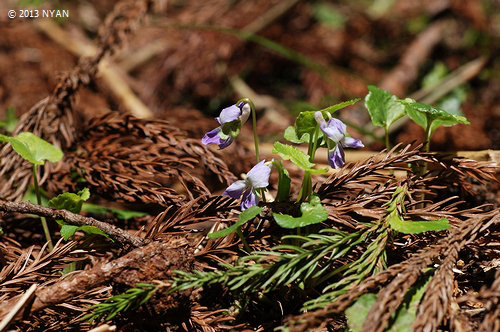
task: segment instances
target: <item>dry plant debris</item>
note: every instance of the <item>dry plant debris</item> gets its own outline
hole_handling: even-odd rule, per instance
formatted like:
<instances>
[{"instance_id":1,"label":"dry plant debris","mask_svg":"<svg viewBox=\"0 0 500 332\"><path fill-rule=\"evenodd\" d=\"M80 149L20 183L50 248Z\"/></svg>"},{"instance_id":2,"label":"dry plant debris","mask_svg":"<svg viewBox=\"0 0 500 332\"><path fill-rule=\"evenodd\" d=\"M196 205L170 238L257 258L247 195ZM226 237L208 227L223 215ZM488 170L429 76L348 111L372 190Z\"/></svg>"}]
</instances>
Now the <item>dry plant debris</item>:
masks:
<instances>
[{"instance_id":1,"label":"dry plant debris","mask_svg":"<svg viewBox=\"0 0 500 332\"><path fill-rule=\"evenodd\" d=\"M329 216L318 228L334 228L346 235L365 234L356 241L348 242L347 255L330 263L322 257L317 264L333 270L352 264L372 250L384 252L388 256L323 308L301 313L297 304L314 297L292 282L267 293L266 280L240 279L257 287L249 297L223 283L170 293L169 288L179 274L173 271L225 274L226 267L241 262L243 243L235 234L218 239L207 239L207 233L237 223L240 208L234 201L216 193L237 178L231 171L245 169L251 158L243 146L236 146L234 154L220 153L203 145L191 136L211 124L198 113L179 116L165 112L173 121L137 119L129 115L111 113L86 123L76 111L75 98L79 90L94 83L99 62L117 51L127 40L131 31L151 10L155 1L123 1L118 2L99 30L97 54L90 58L82 58L74 70L64 75L50 96L41 101L22 117L14 133L30 131L62 148L66 157L57 165L45 165L41 182L50 194L79 190L82 183L102 200L151 211L153 216L124 225L19 202L31 182L31 169L7 146L0 151L0 209L4 234L0 239L0 320L18 330L89 330L96 325L81 320L89 308L142 283L162 285L149 301L132 314L117 315L112 323L118 330L267 330L287 323L292 330L345 328L344 311L365 293L377 292L377 300L368 313L361 331L383 331L413 285L430 269L436 270L419 305L412 329L434 331L441 329L494 331L499 329L500 273L494 259L478 269L490 278L476 281L473 274L458 279L456 270L463 255L486 243L492 244L491 256L499 253L500 212L498 201L484 193L497 183L498 165L439 154L421 152L421 146L399 145L392 150L356 163L327 178L320 177L313 183ZM327 27L315 25L311 28L313 38L303 35L291 39L291 35L312 20L306 3L297 1L241 3L235 5L214 1L198 7L194 1L188 1L170 13L181 23L212 24L221 23L279 40L288 47L301 49L313 59L326 63L352 56L351 67L367 68L371 76L380 78L383 73L372 65L394 55L377 52L372 43L361 39L348 40L348 35L360 35L369 28L369 18L347 5L343 10L352 11L360 20L349 22L343 33L333 33L334 39L342 43L327 42ZM229 36L219 39L214 31L203 31L195 36L187 26L182 30L169 26L175 45L185 44L185 49L170 47L160 60L164 64L154 77L149 99L160 109L189 91L196 100L219 94L224 87L227 74L239 73L244 65L238 58L250 49L246 42ZM273 264L281 263L279 257L290 257L292 248L272 249L283 242L283 231L273 222L272 211L298 208L266 202L257 218L240 229L258 258L247 259L248 266L261 266L271 272ZM36 214L77 224L97 226L115 239L116 244L79 238L64 244L61 239L49 254L33 230L36 221L23 214ZM439 41L443 21L437 20L420 35L406 54L386 79L388 89L403 94L416 78L423 61ZM396 235L382 229L388 206L399 187L407 188L408 194L403 200L407 217L426 220L449 219L450 231L420 235ZM332 65L328 70L328 77L342 83L343 89L327 84L318 73L309 68L299 75L309 101L316 102L327 92L333 95L362 94L365 88L364 79ZM473 5L463 6L456 1L446 1L432 13L447 9L463 13L483 29L486 24ZM281 27L272 21L288 11L300 18L286 27L291 34L281 34ZM415 176L407 164L428 163L429 171L425 176ZM211 57L198 61L198 54L215 46L220 47ZM275 59L267 54L257 67L272 67ZM308 54L309 45L323 40L321 52ZM268 11L276 14L258 23L250 19ZM83 268L64 276L61 271L73 264ZM22 298L31 287L37 287L30 302ZM159 93L164 85L175 88L167 97ZM217 68L222 62L229 67L223 75ZM394 22L381 22L390 32ZM402 78L402 68L414 74ZM103 325L93 330L112 330L108 325ZM275 250L268 258L257 254ZM344 45L348 55L337 55ZM316 297L322 291L319 286L313 289ZM194 119L201 124L182 123ZM474 257L469 265L480 264ZM470 308L481 308L479 315ZM404 175L395 177L393 171Z\"/></svg>"}]
</instances>

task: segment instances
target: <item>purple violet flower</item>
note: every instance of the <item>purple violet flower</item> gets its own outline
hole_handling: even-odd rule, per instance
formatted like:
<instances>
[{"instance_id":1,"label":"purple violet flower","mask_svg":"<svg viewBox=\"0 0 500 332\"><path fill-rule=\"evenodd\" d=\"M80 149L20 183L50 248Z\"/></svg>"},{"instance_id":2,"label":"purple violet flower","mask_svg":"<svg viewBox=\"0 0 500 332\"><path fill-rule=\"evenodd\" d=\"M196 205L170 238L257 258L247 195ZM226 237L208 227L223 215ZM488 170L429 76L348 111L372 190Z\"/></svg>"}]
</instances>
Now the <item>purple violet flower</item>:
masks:
<instances>
[{"instance_id":1,"label":"purple violet flower","mask_svg":"<svg viewBox=\"0 0 500 332\"><path fill-rule=\"evenodd\" d=\"M230 185L222 194L235 199L242 197L241 206L242 211L258 204L259 198L257 191L259 189L266 188L269 184L269 179L271 171L271 166L263 160L262 160L247 173L245 180L239 180Z\"/></svg>"},{"instance_id":2,"label":"purple violet flower","mask_svg":"<svg viewBox=\"0 0 500 332\"><path fill-rule=\"evenodd\" d=\"M215 118L220 125L220 126L209 132L202 138L202 143L206 145L211 144L218 144L219 149L223 149L230 145L238 135L243 124L248 120L251 111L250 104L242 102L238 105L233 105L222 110L219 117Z\"/></svg>"},{"instance_id":3,"label":"purple violet flower","mask_svg":"<svg viewBox=\"0 0 500 332\"><path fill-rule=\"evenodd\" d=\"M347 132L346 130L346 126L340 119L332 118L327 122L320 111L316 111L314 115L316 121L320 126L321 129L326 137L326 141L328 148L328 157L329 165L333 168L340 168L344 166L345 160L344 148L360 148L364 147L363 143L359 140L350 137L346 137Z\"/></svg>"}]
</instances>

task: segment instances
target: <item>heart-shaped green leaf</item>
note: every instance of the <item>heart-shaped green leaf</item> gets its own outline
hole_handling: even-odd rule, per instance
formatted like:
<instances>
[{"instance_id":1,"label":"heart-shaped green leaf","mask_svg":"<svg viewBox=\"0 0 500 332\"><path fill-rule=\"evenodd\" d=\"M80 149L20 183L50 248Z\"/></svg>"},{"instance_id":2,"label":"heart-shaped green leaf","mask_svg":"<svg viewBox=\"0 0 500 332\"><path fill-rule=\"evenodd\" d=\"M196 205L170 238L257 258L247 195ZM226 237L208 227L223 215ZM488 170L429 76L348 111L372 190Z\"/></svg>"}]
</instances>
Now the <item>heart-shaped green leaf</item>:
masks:
<instances>
[{"instance_id":1,"label":"heart-shaped green leaf","mask_svg":"<svg viewBox=\"0 0 500 332\"><path fill-rule=\"evenodd\" d=\"M62 159L64 153L58 148L46 141L29 132L23 132L15 137L11 137L0 134L0 141L6 142L10 143L15 151L24 159L35 165L43 165L45 160L56 162Z\"/></svg>"},{"instance_id":2,"label":"heart-shaped green leaf","mask_svg":"<svg viewBox=\"0 0 500 332\"><path fill-rule=\"evenodd\" d=\"M238 219L240 219L236 223L229 227L220 231L208 234L208 238L210 239L221 238L227 236L232 233L234 232L245 223L259 215L262 210L263 209L257 206L253 206L245 210L239 215Z\"/></svg>"},{"instance_id":3,"label":"heart-shaped green leaf","mask_svg":"<svg viewBox=\"0 0 500 332\"><path fill-rule=\"evenodd\" d=\"M274 219L280 227L290 229L297 228L319 223L327 219L328 218L328 214L325 208L321 204L320 200L317 196L313 196L310 203L306 202L301 203L300 209L302 213L302 217L293 217L289 215L283 214L273 214Z\"/></svg>"},{"instance_id":4,"label":"heart-shaped green leaf","mask_svg":"<svg viewBox=\"0 0 500 332\"><path fill-rule=\"evenodd\" d=\"M373 124L388 129L393 122L405 115L405 107L399 102L397 97L385 91L374 86L368 86L369 92L365 99L365 105L370 115Z\"/></svg>"}]
</instances>

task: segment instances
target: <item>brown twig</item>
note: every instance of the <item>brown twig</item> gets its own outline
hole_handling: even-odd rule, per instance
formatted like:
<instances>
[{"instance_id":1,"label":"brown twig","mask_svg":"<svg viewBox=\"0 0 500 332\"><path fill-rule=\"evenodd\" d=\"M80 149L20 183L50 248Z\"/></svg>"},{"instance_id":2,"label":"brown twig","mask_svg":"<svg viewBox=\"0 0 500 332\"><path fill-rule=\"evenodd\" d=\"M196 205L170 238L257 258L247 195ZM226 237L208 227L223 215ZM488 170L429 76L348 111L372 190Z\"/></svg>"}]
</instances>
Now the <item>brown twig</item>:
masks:
<instances>
[{"instance_id":1,"label":"brown twig","mask_svg":"<svg viewBox=\"0 0 500 332\"><path fill-rule=\"evenodd\" d=\"M116 240L121 243L126 243L136 247L141 247L148 243L148 240L132 235L125 231L113 225L95 219L90 217L85 217L66 210L58 210L41 206L27 202L9 202L0 200L0 211L35 214L41 216L57 219L61 219L71 224L80 226L87 225L96 227Z\"/></svg>"}]
</instances>

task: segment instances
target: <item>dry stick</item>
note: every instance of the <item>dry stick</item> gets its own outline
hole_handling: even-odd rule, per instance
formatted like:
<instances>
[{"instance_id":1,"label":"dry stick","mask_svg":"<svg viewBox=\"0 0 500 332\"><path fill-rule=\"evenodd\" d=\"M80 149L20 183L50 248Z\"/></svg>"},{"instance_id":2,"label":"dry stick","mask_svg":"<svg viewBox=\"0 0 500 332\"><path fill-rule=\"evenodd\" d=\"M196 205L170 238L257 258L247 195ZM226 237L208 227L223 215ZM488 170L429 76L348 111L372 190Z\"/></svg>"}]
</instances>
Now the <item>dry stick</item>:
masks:
<instances>
[{"instance_id":1,"label":"dry stick","mask_svg":"<svg viewBox=\"0 0 500 332\"><path fill-rule=\"evenodd\" d=\"M122 72L107 59L102 59L98 65L99 71L103 79L111 90L124 105L128 109L131 114L138 118L153 118L153 113L135 94L123 78L126 74ZM90 41L80 41L72 37L56 24L49 20L40 20L35 22L37 27L53 40L77 56L93 56L98 52L98 48L93 45Z\"/></svg>"},{"instance_id":2,"label":"dry stick","mask_svg":"<svg viewBox=\"0 0 500 332\"><path fill-rule=\"evenodd\" d=\"M396 67L392 69L390 73L379 83L379 87L390 92L395 95L400 96L405 94L410 84L417 78L419 70L423 63L428 60L428 57L433 48L437 45L442 38L443 30L445 27L445 22L441 20L431 24L422 32L414 40L407 48L400 61Z\"/></svg>"},{"instance_id":3,"label":"dry stick","mask_svg":"<svg viewBox=\"0 0 500 332\"><path fill-rule=\"evenodd\" d=\"M442 155L453 157L459 157L479 161L491 162L491 167L495 167L498 168L497 172L500 172L500 150L481 150L477 151L468 151L446 152ZM381 153L379 152L370 151L348 150L345 155L346 163L355 163L378 155ZM272 156L273 145L269 143L260 143L260 151L262 156L268 157ZM314 162L317 164L328 164L327 153L316 153ZM307 148L301 147L297 147L297 148L307 154ZM245 144L250 149L253 143L249 142Z\"/></svg>"},{"instance_id":4,"label":"dry stick","mask_svg":"<svg viewBox=\"0 0 500 332\"><path fill-rule=\"evenodd\" d=\"M85 225L94 226L98 228L105 233L108 234L120 243L126 243L135 247L139 247L143 246L149 242L148 240L132 235L125 231L113 225L103 222L102 222L90 217L85 217L66 210L58 210L41 206L27 202L9 202L0 200L0 211L11 212L25 213L57 219L61 219L71 224L81 226Z\"/></svg>"},{"instance_id":5,"label":"dry stick","mask_svg":"<svg viewBox=\"0 0 500 332\"><path fill-rule=\"evenodd\" d=\"M35 292L38 286L38 284L33 284L21 297L3 320L1 321L0 326L0 332L2 332L6 331L8 327L13 320L14 318L20 311L22 309L27 305L34 295Z\"/></svg>"}]
</instances>

